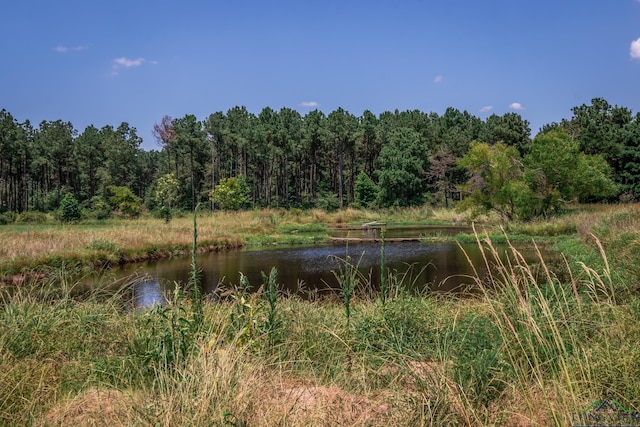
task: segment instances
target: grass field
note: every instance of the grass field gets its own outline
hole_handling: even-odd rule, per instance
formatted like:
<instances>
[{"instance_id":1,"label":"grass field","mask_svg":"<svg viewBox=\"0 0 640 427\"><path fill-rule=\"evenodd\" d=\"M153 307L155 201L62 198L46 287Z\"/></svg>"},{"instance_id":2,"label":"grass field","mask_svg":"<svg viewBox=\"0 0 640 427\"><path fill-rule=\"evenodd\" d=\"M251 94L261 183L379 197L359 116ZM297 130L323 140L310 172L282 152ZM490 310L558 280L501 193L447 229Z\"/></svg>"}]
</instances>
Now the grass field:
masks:
<instances>
[{"instance_id":1,"label":"grass field","mask_svg":"<svg viewBox=\"0 0 640 427\"><path fill-rule=\"evenodd\" d=\"M637 205L586 207L549 222L502 225L508 236L564 236L555 243L566 257L562 277L541 255L535 266L526 264L513 246L509 262L501 263L490 278L477 279L477 296L467 298L409 294L394 276L388 278L387 298L362 290L367 286L346 261L340 276L344 297L331 300L304 301L278 293L276 277L266 278L262 292L248 294L239 283L222 303L206 303L201 321L189 294L175 293L167 306L145 311L129 311L127 285L117 295L96 292L81 301L73 297L74 280L62 272L36 282L25 283L0 301L0 425L135 425L306 426L329 425L414 425L523 426L572 425L594 401L614 401L632 413L640 410L640 283L638 265L640 254L640 209ZM43 256L36 247L50 255L79 254L84 261L88 244L96 241L108 248L144 247L150 240L163 247L178 245L189 252L192 218L176 219L154 237L148 237L152 229L165 226L156 220L77 225L64 228L52 225L33 226L29 233L54 233L20 255L33 262ZM203 241L245 242L247 237L273 239L305 227L380 219L380 213L347 211L331 214L312 212L259 211L233 215L207 215L198 220L198 233ZM398 221L460 221L452 213L423 210L383 214ZM484 251L487 262L497 262L491 239L480 233L473 236ZM25 231L14 226L1 233L15 238ZM488 236L502 236L498 226ZM2 239L2 252L12 247ZM47 247L46 239L58 240Z\"/></svg>"}]
</instances>

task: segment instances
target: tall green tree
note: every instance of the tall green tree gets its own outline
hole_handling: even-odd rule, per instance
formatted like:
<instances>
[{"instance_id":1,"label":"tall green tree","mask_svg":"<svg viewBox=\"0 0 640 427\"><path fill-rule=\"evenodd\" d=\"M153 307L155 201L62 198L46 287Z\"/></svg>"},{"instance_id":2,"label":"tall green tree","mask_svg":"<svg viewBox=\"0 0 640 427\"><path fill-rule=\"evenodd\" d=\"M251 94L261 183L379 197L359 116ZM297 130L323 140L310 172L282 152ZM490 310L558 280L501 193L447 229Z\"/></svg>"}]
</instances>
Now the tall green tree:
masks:
<instances>
[{"instance_id":1,"label":"tall green tree","mask_svg":"<svg viewBox=\"0 0 640 427\"><path fill-rule=\"evenodd\" d=\"M525 179L536 200L534 212L545 215L558 210L568 203L587 200L591 198L609 197L617 192L617 187L611 179L611 169L607 163L601 155L588 155L581 152L578 142L571 138L564 129L559 128L540 134L533 140L530 153L523 159L526 168Z\"/></svg>"},{"instance_id":2,"label":"tall green tree","mask_svg":"<svg viewBox=\"0 0 640 427\"><path fill-rule=\"evenodd\" d=\"M322 179L323 173L322 168L318 168L322 162L328 136L326 126L326 118L325 114L316 109L308 113L303 117L303 144L305 156L309 163L307 179L312 201L315 205L318 189L318 182Z\"/></svg>"},{"instance_id":3,"label":"tall green tree","mask_svg":"<svg viewBox=\"0 0 640 427\"><path fill-rule=\"evenodd\" d=\"M480 139L484 142L491 144L502 142L507 145L516 147L522 157L529 152L531 141L531 132L528 121L523 119L518 113L512 112L500 116L493 114L487 118L486 122L481 132Z\"/></svg>"},{"instance_id":4,"label":"tall green tree","mask_svg":"<svg viewBox=\"0 0 640 427\"><path fill-rule=\"evenodd\" d=\"M206 148L206 135L201 122L194 115L188 114L181 118L174 120L173 126L176 151L180 153L185 153L188 160L188 169L190 188L191 211L195 209L199 196L198 196L204 174L203 169L202 159L209 157Z\"/></svg>"},{"instance_id":5,"label":"tall green tree","mask_svg":"<svg viewBox=\"0 0 640 427\"><path fill-rule=\"evenodd\" d=\"M563 120L561 124L578 143L581 151L587 154L601 154L611 167L616 181L621 183L625 164L621 161L624 148L625 132L624 128L632 121L632 113L628 108L610 105L604 98L593 98L590 105L585 104L572 108L573 115L570 120Z\"/></svg>"},{"instance_id":6,"label":"tall green tree","mask_svg":"<svg viewBox=\"0 0 640 427\"><path fill-rule=\"evenodd\" d=\"M426 150L421 141L420 134L411 128L399 128L390 133L380 152L379 161L379 169L377 170L378 184L380 190L379 201L381 206L408 206L423 203L426 188L424 175L428 167Z\"/></svg>"},{"instance_id":7,"label":"tall green tree","mask_svg":"<svg viewBox=\"0 0 640 427\"><path fill-rule=\"evenodd\" d=\"M348 175L349 179L349 184L348 193L353 201L353 188L355 181L355 166L351 160L354 151L355 139L355 134L357 127L357 119L350 113L340 107L328 115L327 120L328 141L330 148L334 154L334 168L335 183L337 188L340 207L344 207L344 194L345 162L349 161L350 170Z\"/></svg>"},{"instance_id":8,"label":"tall green tree","mask_svg":"<svg viewBox=\"0 0 640 427\"><path fill-rule=\"evenodd\" d=\"M622 166L619 172L619 179L626 197L631 199L640 200L640 112L628 123L624 126L623 143L620 162Z\"/></svg>"},{"instance_id":9,"label":"tall green tree","mask_svg":"<svg viewBox=\"0 0 640 427\"><path fill-rule=\"evenodd\" d=\"M99 130L91 124L78 136L74 145L76 151L75 155L78 161L80 176L80 188L77 190L80 201L90 199L95 196L101 191L104 184L99 173L100 167L105 161L105 157L104 142Z\"/></svg>"},{"instance_id":10,"label":"tall green tree","mask_svg":"<svg viewBox=\"0 0 640 427\"><path fill-rule=\"evenodd\" d=\"M471 208L475 214L486 213L493 210L499 213L503 219L513 219L516 215L522 197L527 195L527 189L522 179L523 173L523 165L518 150L513 146L508 146L501 142L492 145L475 141L471 143L469 152L457 161L458 165L469 173L469 178L466 184L459 186L466 196L458 206L459 210Z\"/></svg>"}]
</instances>

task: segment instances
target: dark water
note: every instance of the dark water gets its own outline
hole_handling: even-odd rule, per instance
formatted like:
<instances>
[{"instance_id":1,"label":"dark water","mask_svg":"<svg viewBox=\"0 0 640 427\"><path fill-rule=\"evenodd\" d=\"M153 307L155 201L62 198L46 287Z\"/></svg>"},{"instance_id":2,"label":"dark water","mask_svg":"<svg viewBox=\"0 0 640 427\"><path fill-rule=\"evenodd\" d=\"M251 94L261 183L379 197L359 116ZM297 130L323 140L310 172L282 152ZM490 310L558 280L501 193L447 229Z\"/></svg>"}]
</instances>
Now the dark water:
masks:
<instances>
[{"instance_id":1,"label":"dark water","mask_svg":"<svg viewBox=\"0 0 640 427\"><path fill-rule=\"evenodd\" d=\"M259 286L262 282L261 272L268 274L272 267L277 268L279 286L292 293L304 294L310 292L321 295L335 292L339 287L336 276L347 262L358 267L360 272L375 288L380 284L381 243L372 241L359 241L310 246L277 247L255 250L238 250L200 254L197 259L201 281L205 293L212 293L222 286L230 287L239 283L242 272L253 286ZM472 284L474 271L467 256L482 275L485 270L481 252L476 244L459 245L455 243L426 243L418 241L393 242L387 242L385 248L385 269L395 272L405 287L414 290L447 291L462 292ZM191 269L191 257L168 259L122 267L114 273L121 277L136 273L147 275L153 279L136 286L136 297L139 305L148 305L175 287L175 283L186 283ZM456 234L462 229L449 227L409 228L388 230L385 236L389 238L425 236L436 234ZM362 238L362 230L337 230L334 235L356 238Z\"/></svg>"}]
</instances>

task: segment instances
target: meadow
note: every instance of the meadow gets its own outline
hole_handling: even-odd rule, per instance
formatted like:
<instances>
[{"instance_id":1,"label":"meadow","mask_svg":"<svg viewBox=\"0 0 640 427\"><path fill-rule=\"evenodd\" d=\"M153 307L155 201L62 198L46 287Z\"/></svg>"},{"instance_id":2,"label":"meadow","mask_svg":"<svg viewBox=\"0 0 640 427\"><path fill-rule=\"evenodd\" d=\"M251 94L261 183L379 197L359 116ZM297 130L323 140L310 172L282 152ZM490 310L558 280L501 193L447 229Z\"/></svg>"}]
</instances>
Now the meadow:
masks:
<instances>
[{"instance_id":1,"label":"meadow","mask_svg":"<svg viewBox=\"0 0 640 427\"><path fill-rule=\"evenodd\" d=\"M68 225L26 224L0 228L2 273L18 286L7 286L0 301L0 424L48 426L69 425L206 425L237 426L396 425L539 426L576 424L594 402L609 401L630 417L640 411L640 205L585 206L548 221L502 224L484 217L474 233L459 238L474 239L482 249L487 263L497 264L490 276L477 277L473 296L407 293L405 278L386 271L385 290L373 290L352 266L354 261L346 257L337 275L342 287L335 297L306 301L279 291L276 270L265 275L259 292L251 292L242 280L216 303L194 297L192 280L177 289L166 306L144 311L129 310L130 283L115 293L98 290L82 298L76 297L73 270L148 257L187 254L193 249L193 217L177 218L167 224L151 219ZM329 224L349 224L384 219L399 222L465 223L468 219L451 211L417 209L380 212L353 210L335 212L266 210L229 214L219 212L198 217L198 250L219 250L235 245L305 241L303 230L320 231ZM516 248L510 245L508 261L500 262L492 242L513 240L549 243L562 254L562 262L539 259L527 265Z\"/></svg>"}]
</instances>

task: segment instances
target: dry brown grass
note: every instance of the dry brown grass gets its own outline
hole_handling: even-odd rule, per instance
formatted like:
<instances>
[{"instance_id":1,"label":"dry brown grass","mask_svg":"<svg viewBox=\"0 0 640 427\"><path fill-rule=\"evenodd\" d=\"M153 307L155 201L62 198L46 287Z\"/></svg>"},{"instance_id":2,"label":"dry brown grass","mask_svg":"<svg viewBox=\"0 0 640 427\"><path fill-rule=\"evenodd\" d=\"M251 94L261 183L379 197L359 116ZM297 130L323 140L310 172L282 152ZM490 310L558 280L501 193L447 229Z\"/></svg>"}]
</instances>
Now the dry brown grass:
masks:
<instances>
[{"instance_id":1,"label":"dry brown grass","mask_svg":"<svg viewBox=\"0 0 640 427\"><path fill-rule=\"evenodd\" d=\"M64 401L50 409L41 423L37 421L36 425L49 426L77 426L108 427L129 426L131 419L132 398L119 390L91 388L68 401Z\"/></svg>"}]
</instances>

